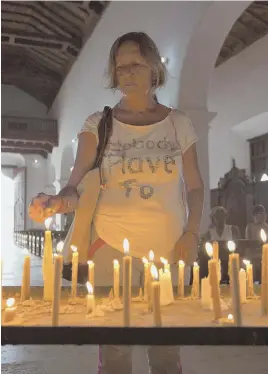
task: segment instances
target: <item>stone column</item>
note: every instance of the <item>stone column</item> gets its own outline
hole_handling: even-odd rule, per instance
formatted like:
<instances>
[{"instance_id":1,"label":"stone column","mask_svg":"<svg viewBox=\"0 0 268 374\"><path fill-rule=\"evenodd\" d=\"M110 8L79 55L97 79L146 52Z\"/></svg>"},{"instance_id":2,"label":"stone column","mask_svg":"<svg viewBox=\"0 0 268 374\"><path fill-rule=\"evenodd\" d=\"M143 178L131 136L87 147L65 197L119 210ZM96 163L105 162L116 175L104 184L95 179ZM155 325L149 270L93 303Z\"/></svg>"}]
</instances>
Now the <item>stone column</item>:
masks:
<instances>
[{"instance_id":1,"label":"stone column","mask_svg":"<svg viewBox=\"0 0 268 374\"><path fill-rule=\"evenodd\" d=\"M199 140L197 144L198 161L200 169L204 184L205 191L204 200L204 206L202 219L201 226L201 233L206 232L210 223L210 219L209 217L211 208L210 205L210 190L209 167L208 138L209 130L209 126L210 122L214 119L217 113L213 112L209 112L206 108L201 109L179 108L189 115L196 133Z\"/></svg>"}]
</instances>

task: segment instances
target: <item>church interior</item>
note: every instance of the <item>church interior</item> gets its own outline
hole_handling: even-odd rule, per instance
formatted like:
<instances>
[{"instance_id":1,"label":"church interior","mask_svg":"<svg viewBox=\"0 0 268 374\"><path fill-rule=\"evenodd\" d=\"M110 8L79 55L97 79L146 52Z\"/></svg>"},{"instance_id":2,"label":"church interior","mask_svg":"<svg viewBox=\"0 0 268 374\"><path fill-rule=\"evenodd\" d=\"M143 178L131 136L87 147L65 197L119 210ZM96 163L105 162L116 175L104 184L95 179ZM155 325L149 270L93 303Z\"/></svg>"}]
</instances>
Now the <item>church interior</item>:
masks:
<instances>
[{"instance_id":1,"label":"church interior","mask_svg":"<svg viewBox=\"0 0 268 374\"><path fill-rule=\"evenodd\" d=\"M202 279L209 279L211 256L206 248L208 242L217 248L220 275L219 288L228 289L231 283L230 256L234 255L228 242L235 243L235 253L239 255L239 265L245 274L248 292L249 263L251 267L252 286L263 291L254 291L262 303L260 292L268 292L268 271L265 279L263 269L268 261L263 250L268 240L268 1L210 1L138 2L118 1L1 1L2 43L1 122L1 242L2 325L8 291L13 295L20 294L25 278L25 257L30 259L30 288L35 290L44 288L44 260L46 253L46 231L51 233L51 253L55 255L60 242L64 241L74 220L74 212L53 216L49 228L30 219L27 210L33 198L40 192L55 196L66 185L74 165L78 144L78 134L86 118L106 105L114 106L119 99L118 92L107 89L106 73L110 47L119 35L132 31L144 31L154 40L159 49L168 73L167 84L156 92L158 101L171 108L179 108L188 114L198 138L197 149L198 161L204 185L204 202L197 255L198 273L198 287L202 285ZM98 345L7 345L2 343L2 373L70 374L77 370L81 373L97 373ZM268 372L268 346L204 346L181 346L181 357L184 374L224 373L263 374ZM144 374L148 372L142 340L133 355L133 373ZM98 280L97 271L106 262L111 260L107 257L95 264L95 290L114 287L105 279ZM191 267L190 288L194 286L196 270L194 263ZM61 279L62 290L71 288L71 281ZM179 288L180 275L177 271L172 285ZM245 320L250 305L245 303ZM268 329L268 318L262 323ZM263 325L258 319L257 326Z\"/></svg>"}]
</instances>

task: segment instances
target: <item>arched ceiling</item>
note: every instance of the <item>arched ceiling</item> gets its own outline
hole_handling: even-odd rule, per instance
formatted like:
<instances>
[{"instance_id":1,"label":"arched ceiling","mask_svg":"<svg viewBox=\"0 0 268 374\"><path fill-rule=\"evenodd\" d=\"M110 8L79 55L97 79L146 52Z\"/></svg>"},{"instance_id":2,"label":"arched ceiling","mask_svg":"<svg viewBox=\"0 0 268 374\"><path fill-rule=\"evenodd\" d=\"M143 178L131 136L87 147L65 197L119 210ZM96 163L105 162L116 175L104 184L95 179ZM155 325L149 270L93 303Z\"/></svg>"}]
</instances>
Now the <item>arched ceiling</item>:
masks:
<instances>
[{"instance_id":1,"label":"arched ceiling","mask_svg":"<svg viewBox=\"0 0 268 374\"><path fill-rule=\"evenodd\" d=\"M84 43L90 36L109 2L101 1L1 1L2 41L2 83L14 85L21 89L49 107L53 102L70 68L76 59Z\"/></svg>"}]
</instances>

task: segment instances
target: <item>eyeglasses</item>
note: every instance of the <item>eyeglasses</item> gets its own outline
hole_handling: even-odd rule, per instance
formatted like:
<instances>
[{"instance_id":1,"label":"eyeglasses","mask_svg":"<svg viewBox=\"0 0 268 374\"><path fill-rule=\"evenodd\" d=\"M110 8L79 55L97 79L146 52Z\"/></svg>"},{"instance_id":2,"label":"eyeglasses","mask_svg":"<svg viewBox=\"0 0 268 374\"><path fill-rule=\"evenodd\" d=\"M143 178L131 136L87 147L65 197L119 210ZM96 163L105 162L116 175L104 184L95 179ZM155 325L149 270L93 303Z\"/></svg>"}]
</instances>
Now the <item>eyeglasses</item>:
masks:
<instances>
[{"instance_id":1,"label":"eyeglasses","mask_svg":"<svg viewBox=\"0 0 268 374\"><path fill-rule=\"evenodd\" d=\"M116 67L116 72L118 75L122 75L126 74L130 72L136 74L141 73L148 69L149 69L149 67L145 65L137 64L130 64L128 65L127 65Z\"/></svg>"}]
</instances>

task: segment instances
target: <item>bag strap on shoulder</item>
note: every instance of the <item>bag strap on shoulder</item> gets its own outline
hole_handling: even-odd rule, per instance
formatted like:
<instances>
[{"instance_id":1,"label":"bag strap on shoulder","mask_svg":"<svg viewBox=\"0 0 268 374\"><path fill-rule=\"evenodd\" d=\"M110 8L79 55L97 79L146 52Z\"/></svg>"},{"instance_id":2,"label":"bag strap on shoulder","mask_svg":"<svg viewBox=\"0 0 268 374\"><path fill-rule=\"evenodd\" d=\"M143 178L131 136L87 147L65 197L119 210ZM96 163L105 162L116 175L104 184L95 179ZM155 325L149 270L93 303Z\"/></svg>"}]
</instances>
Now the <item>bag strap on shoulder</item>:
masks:
<instances>
[{"instance_id":1,"label":"bag strap on shoulder","mask_svg":"<svg viewBox=\"0 0 268 374\"><path fill-rule=\"evenodd\" d=\"M100 166L102 161L105 149L107 145L112 132L112 110L109 106L105 106L104 108L102 117L99 124L98 131L99 143L97 149L97 154L96 161L94 167L95 168Z\"/></svg>"}]
</instances>

